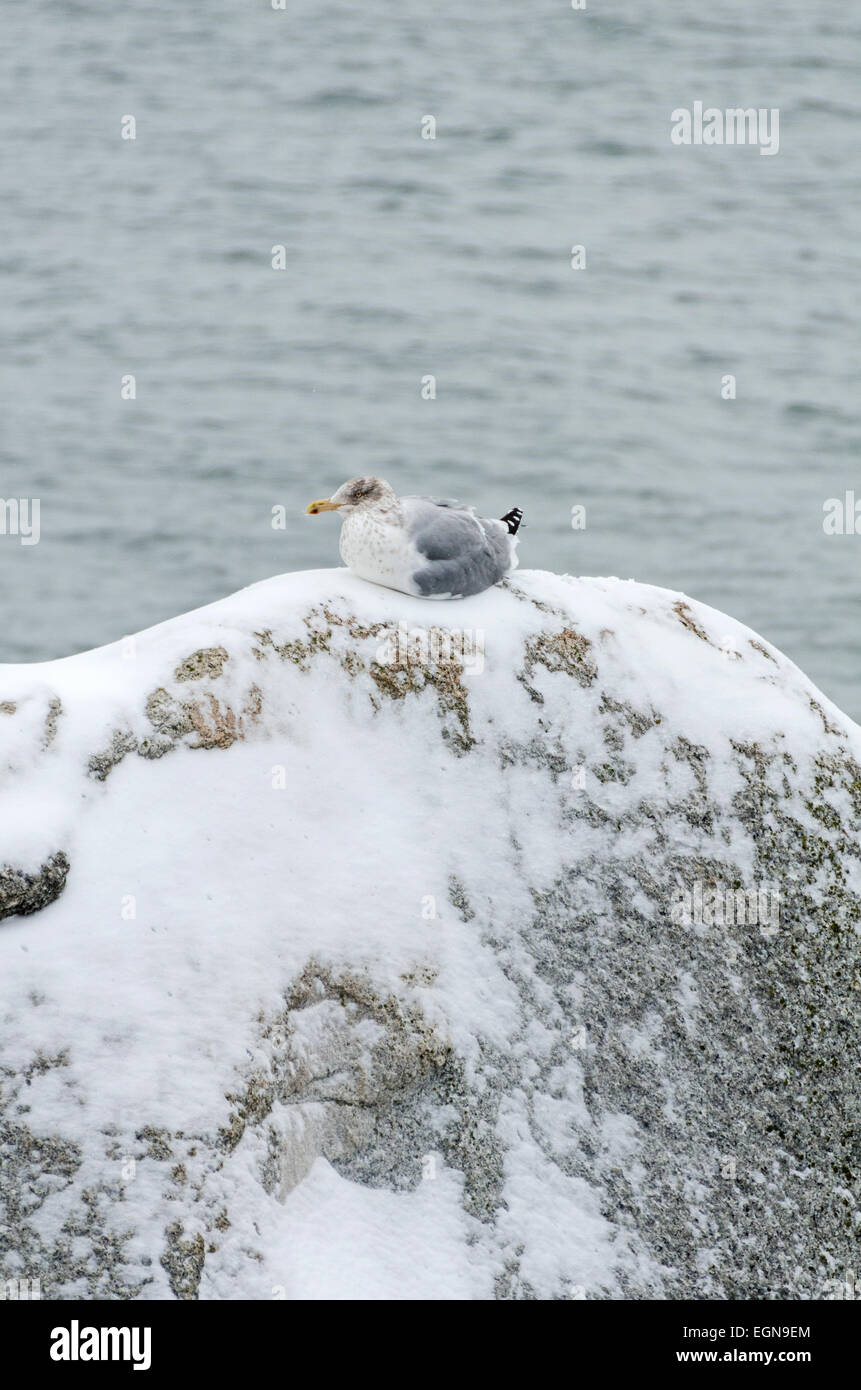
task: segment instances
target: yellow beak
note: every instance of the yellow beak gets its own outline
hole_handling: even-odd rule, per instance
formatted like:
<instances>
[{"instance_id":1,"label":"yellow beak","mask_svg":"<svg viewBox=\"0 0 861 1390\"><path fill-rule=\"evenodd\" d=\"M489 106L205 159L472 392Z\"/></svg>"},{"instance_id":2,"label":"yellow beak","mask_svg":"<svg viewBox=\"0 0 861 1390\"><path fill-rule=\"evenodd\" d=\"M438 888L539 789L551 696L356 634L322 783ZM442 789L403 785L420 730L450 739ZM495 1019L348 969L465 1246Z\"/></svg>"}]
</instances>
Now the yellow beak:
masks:
<instances>
[{"instance_id":1,"label":"yellow beak","mask_svg":"<svg viewBox=\"0 0 861 1390\"><path fill-rule=\"evenodd\" d=\"M314 500L306 507L306 514L315 514L324 511L336 510L341 504L334 503L328 499Z\"/></svg>"}]
</instances>

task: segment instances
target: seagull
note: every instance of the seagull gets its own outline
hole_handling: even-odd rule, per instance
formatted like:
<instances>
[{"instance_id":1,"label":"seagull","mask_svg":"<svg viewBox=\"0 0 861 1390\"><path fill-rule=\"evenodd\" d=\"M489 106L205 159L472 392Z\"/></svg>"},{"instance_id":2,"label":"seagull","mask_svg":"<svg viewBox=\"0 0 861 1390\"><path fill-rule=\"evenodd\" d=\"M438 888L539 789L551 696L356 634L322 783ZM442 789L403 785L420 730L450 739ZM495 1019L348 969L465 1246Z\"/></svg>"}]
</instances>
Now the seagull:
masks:
<instances>
[{"instance_id":1,"label":"seagull","mask_svg":"<svg viewBox=\"0 0 861 1390\"><path fill-rule=\"evenodd\" d=\"M485 591L517 566L516 536L523 514L517 507L498 520L478 517L473 508L464 507L455 501L418 497L399 498L387 482L377 477L356 477L343 484L331 497L309 503L306 514L338 510L342 513L340 556L351 571L365 580L418 597L439 600L462 598Z\"/></svg>"}]
</instances>

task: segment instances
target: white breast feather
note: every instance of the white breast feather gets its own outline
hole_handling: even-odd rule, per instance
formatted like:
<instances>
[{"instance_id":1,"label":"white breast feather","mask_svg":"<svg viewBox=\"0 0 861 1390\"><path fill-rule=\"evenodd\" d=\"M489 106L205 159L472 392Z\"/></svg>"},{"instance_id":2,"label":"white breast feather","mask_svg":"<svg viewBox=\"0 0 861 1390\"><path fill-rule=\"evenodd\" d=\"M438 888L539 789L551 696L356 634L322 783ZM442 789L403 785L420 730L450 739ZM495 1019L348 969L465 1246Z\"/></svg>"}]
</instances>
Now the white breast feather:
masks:
<instances>
[{"instance_id":1,"label":"white breast feather","mask_svg":"<svg viewBox=\"0 0 861 1390\"><path fill-rule=\"evenodd\" d=\"M379 515L366 508L344 517L340 539L340 554L344 562L354 573L367 580L412 594L419 594L412 577L420 565L421 557L401 526L390 524L385 515Z\"/></svg>"}]
</instances>

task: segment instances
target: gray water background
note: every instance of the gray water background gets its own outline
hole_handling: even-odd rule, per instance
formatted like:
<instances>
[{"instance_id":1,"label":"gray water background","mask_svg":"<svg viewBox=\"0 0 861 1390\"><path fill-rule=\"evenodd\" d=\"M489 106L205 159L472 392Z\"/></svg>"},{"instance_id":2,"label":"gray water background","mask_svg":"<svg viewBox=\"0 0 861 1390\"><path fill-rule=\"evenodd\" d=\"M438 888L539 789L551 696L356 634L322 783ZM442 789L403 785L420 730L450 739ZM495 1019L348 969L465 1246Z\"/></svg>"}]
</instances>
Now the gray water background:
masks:
<instances>
[{"instance_id":1,"label":"gray water background","mask_svg":"<svg viewBox=\"0 0 861 1390\"><path fill-rule=\"evenodd\" d=\"M0 146L0 496L41 499L41 543L0 536L0 661L53 658L110 641L281 571L338 564L335 518L303 516L304 505L358 472L379 472L399 490L459 497L494 515L518 503L527 513L520 564L577 574L613 574L682 589L748 623L792 657L846 711L861 718L860 535L825 536L822 502L861 485L859 384L861 5L822 6L795 0L659 3L592 0L578 13L564 0L359 4L256 0L124 4L28 0L2 14ZM707 105L780 108L780 153L766 158L755 148L673 146L669 113L699 100ZM120 399L122 374L135 373L137 400ZM571 530L571 505L587 506L586 531ZM723 374L737 375L737 400L720 398ZM570 269L573 243L587 247L587 269ZM286 245L287 270L270 268L274 244ZM125 114L137 118L136 141L119 138ZM272 530L271 508L288 508L287 530ZM423 375L437 377L437 399L420 398ZM435 142L419 135L426 114L438 122Z\"/></svg>"}]
</instances>

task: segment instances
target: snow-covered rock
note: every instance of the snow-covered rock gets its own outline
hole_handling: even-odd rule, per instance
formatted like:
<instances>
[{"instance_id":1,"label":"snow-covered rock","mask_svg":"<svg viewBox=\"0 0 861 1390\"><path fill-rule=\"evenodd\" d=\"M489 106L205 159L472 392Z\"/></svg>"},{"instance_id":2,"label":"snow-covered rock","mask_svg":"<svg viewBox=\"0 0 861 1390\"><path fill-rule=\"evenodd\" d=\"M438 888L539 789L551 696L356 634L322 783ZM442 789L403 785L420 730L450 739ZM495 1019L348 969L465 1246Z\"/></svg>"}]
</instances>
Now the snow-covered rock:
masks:
<instances>
[{"instance_id":1,"label":"snow-covered rock","mask_svg":"<svg viewBox=\"0 0 861 1390\"><path fill-rule=\"evenodd\" d=\"M469 601L432 606L331 570L283 576L104 649L50 664L0 669L0 1279L40 1279L43 1297L810 1298L856 1263L859 1233L859 1089L861 733L784 657L742 625L681 595L631 582L525 573Z\"/></svg>"}]
</instances>

